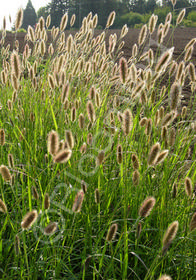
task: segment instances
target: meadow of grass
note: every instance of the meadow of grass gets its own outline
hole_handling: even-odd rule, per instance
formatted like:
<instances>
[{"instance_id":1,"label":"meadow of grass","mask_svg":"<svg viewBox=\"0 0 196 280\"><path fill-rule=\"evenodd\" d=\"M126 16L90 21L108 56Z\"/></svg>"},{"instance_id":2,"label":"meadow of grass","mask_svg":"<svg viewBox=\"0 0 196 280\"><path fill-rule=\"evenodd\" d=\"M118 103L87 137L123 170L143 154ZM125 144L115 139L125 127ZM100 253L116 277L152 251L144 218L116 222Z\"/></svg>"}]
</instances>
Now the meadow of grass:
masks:
<instances>
[{"instance_id":1,"label":"meadow of grass","mask_svg":"<svg viewBox=\"0 0 196 280\"><path fill-rule=\"evenodd\" d=\"M0 66L1 75L0 88L0 151L1 155L0 168L0 279L7 279L163 279L196 279L196 216L194 183L196 174L195 161L196 152L195 147L196 123L194 114L196 77L194 65L191 61L191 56L196 39L190 41L182 54L183 60L179 62L173 60L173 47L161 52L172 18L171 12L163 23L156 28L157 17L153 14L148 24L142 27L138 41L134 45L129 60L123 57L123 39L128 30L125 24L118 39L115 33L109 36L109 48L106 48L105 36L115 17L114 11L109 17L104 31L96 37L93 36L99 18L91 13L83 20L81 28L74 36L70 35L65 39L64 32L68 19L66 14L62 19L60 28L52 28L52 44L47 45L47 30L50 24L50 16L46 22L41 17L35 29L28 27L24 52L20 53L16 34L13 51L4 46L6 31L6 21L2 32ZM144 52L143 47L153 33L157 31L157 42L158 48L155 54L150 48ZM181 106L182 91L187 85L191 88L192 100L186 107ZM21 27L22 14L19 10L15 25L17 31ZM180 12L177 24L182 20L184 12ZM162 80L168 76L167 83L163 85ZM69 23L74 24L74 15Z\"/></svg>"}]
</instances>

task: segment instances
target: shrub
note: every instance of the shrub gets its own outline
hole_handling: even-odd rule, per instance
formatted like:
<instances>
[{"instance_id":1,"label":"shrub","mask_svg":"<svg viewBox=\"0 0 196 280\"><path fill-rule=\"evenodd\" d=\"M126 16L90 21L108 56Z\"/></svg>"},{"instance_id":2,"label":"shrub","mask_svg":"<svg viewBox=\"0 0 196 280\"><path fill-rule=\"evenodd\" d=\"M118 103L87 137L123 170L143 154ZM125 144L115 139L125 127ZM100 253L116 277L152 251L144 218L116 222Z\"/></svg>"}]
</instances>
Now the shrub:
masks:
<instances>
[{"instance_id":1,"label":"shrub","mask_svg":"<svg viewBox=\"0 0 196 280\"><path fill-rule=\"evenodd\" d=\"M20 29L16 32L21 33L26 33L27 31L23 28Z\"/></svg>"},{"instance_id":2,"label":"shrub","mask_svg":"<svg viewBox=\"0 0 196 280\"><path fill-rule=\"evenodd\" d=\"M187 17L187 19L193 22L196 22L196 11L193 11L189 12L189 13Z\"/></svg>"},{"instance_id":3,"label":"shrub","mask_svg":"<svg viewBox=\"0 0 196 280\"><path fill-rule=\"evenodd\" d=\"M138 13L131 12L122 16L121 17L121 21L123 24L127 24L129 28L130 27L134 27L135 24L139 24L144 22L144 19L142 15Z\"/></svg>"}]
</instances>

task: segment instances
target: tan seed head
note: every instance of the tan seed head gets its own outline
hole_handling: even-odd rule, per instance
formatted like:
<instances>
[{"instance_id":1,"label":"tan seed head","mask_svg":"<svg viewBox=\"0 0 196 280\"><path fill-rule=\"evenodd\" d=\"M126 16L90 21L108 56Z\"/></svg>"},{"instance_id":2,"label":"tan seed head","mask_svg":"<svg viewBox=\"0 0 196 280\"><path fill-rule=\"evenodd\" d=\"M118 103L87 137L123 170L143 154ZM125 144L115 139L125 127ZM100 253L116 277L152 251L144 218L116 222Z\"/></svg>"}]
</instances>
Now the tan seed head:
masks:
<instances>
[{"instance_id":1,"label":"tan seed head","mask_svg":"<svg viewBox=\"0 0 196 280\"><path fill-rule=\"evenodd\" d=\"M115 223L116 224L112 224L108 231L106 238L106 239L108 242L112 241L115 237L118 229L118 225Z\"/></svg>"},{"instance_id":2,"label":"tan seed head","mask_svg":"<svg viewBox=\"0 0 196 280\"><path fill-rule=\"evenodd\" d=\"M148 216L149 216L149 215L152 210L154 206L156 201L154 197L147 197L143 202L141 206L140 207L139 212L139 216L144 218Z\"/></svg>"},{"instance_id":3,"label":"tan seed head","mask_svg":"<svg viewBox=\"0 0 196 280\"><path fill-rule=\"evenodd\" d=\"M27 213L24 217L21 223L21 228L22 226L23 230L29 229L35 222L38 216L37 210L32 210L32 211Z\"/></svg>"}]
</instances>

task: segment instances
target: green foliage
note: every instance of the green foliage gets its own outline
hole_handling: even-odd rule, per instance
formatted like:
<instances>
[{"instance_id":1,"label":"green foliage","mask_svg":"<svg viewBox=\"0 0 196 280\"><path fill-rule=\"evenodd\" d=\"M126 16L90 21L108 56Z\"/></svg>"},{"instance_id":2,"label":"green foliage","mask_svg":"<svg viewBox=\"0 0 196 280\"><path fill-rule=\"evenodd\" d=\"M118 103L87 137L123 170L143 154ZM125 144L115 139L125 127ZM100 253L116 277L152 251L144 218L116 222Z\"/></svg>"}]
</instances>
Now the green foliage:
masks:
<instances>
[{"instance_id":1,"label":"green foliage","mask_svg":"<svg viewBox=\"0 0 196 280\"><path fill-rule=\"evenodd\" d=\"M189 12L189 13L187 17L187 19L193 22L196 22L196 11L193 11Z\"/></svg>"},{"instance_id":2,"label":"green foliage","mask_svg":"<svg viewBox=\"0 0 196 280\"><path fill-rule=\"evenodd\" d=\"M154 14L156 14L158 17L158 23L162 23L160 22L164 23L166 15L170 12L170 8L166 6L165 7L157 8L155 9Z\"/></svg>"},{"instance_id":3,"label":"green foliage","mask_svg":"<svg viewBox=\"0 0 196 280\"><path fill-rule=\"evenodd\" d=\"M17 30L18 33L26 33L27 31L23 28L19 28L21 29Z\"/></svg>"},{"instance_id":4,"label":"green foliage","mask_svg":"<svg viewBox=\"0 0 196 280\"><path fill-rule=\"evenodd\" d=\"M196 27L196 22L194 21L192 21L188 19L184 19L183 21L183 25L187 27Z\"/></svg>"},{"instance_id":5,"label":"green foliage","mask_svg":"<svg viewBox=\"0 0 196 280\"><path fill-rule=\"evenodd\" d=\"M29 25L33 27L34 26L35 26L37 20L37 16L34 8L32 4L31 0L28 0L28 2L25 9L24 8L23 17L23 21L22 28L26 29L26 31Z\"/></svg>"},{"instance_id":6,"label":"green foliage","mask_svg":"<svg viewBox=\"0 0 196 280\"><path fill-rule=\"evenodd\" d=\"M76 15L76 19L74 27L78 29L81 24L83 18L88 15L89 12L92 12L93 15L97 13L99 20L99 25L103 30L105 26L109 15L114 9L116 12L116 19L112 28L120 28L124 22L124 17L131 11L135 13L146 15L144 14L152 14L157 6L156 1L152 0L144 1L146 0L136 0L132 1L124 0L121 1L117 0L79 0L81 1L73 0L72 1L66 0L52 0L46 7L42 7L37 11L38 17L43 16L46 20L46 17L50 14L52 19L51 21L51 25L59 26L60 19L65 12L68 12L70 18L74 14ZM139 17L135 15L135 19L131 20L130 26L133 26L138 23ZM146 22L145 18L142 22Z\"/></svg>"},{"instance_id":7,"label":"green foliage","mask_svg":"<svg viewBox=\"0 0 196 280\"><path fill-rule=\"evenodd\" d=\"M122 16L121 17L121 23L123 24L127 24L127 26L132 27L134 27L135 24L139 24L143 22L143 17L142 15L138 13L131 12Z\"/></svg>"},{"instance_id":8,"label":"green foliage","mask_svg":"<svg viewBox=\"0 0 196 280\"><path fill-rule=\"evenodd\" d=\"M146 12L146 1L144 0L132 0L130 4L130 10L133 12L143 14Z\"/></svg>"},{"instance_id":9,"label":"green foliage","mask_svg":"<svg viewBox=\"0 0 196 280\"><path fill-rule=\"evenodd\" d=\"M49 3L47 7L49 12L49 13L51 16L51 26L59 27L62 16L66 13L67 9L66 4L64 0L52 0L50 4Z\"/></svg>"},{"instance_id":10,"label":"green foliage","mask_svg":"<svg viewBox=\"0 0 196 280\"><path fill-rule=\"evenodd\" d=\"M49 15L49 11L47 7L43 7L39 8L39 10L37 12L37 16L38 18L43 17L46 21L47 16Z\"/></svg>"},{"instance_id":11,"label":"green foliage","mask_svg":"<svg viewBox=\"0 0 196 280\"><path fill-rule=\"evenodd\" d=\"M134 27L136 29L140 29L143 25L143 23L138 23L140 24L135 24Z\"/></svg>"}]
</instances>

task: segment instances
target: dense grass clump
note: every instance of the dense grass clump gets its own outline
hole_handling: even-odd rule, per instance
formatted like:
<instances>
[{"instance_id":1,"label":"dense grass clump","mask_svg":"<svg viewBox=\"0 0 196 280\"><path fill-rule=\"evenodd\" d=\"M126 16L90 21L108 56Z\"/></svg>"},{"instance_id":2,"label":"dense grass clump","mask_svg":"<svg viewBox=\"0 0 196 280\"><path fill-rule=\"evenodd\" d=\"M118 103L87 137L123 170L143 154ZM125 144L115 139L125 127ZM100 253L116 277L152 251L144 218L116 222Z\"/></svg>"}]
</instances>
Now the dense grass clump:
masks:
<instances>
[{"instance_id":1,"label":"dense grass clump","mask_svg":"<svg viewBox=\"0 0 196 280\"><path fill-rule=\"evenodd\" d=\"M1 279L189 279L195 279L196 272L195 259L196 216L195 201L196 150L195 146L196 126L194 111L195 101L194 93L196 84L195 66L191 60L192 50L196 40L189 42L183 54L189 52L186 56L186 61L175 61L173 57L174 47L162 52L161 46L168 31L172 17L170 13L165 20L156 30L157 16L152 15L148 24L142 27L137 43L133 47L129 58L123 57L123 39L128 31L127 25L123 26L120 37L115 34L110 34L108 46L105 39L109 27L113 24L116 12L111 12L105 29L95 38L94 33L99 18L90 13L83 19L81 28L75 35L71 34L66 38L64 31L69 20L67 14L62 17L60 29L53 27L51 32L52 42L48 43L50 17L46 22L40 18L35 30L29 26L26 38L24 52L20 54L17 39L17 31L13 52L5 43L6 30L2 32L0 66L1 75L0 116L0 150L1 154L0 173L0 275ZM158 35L158 47L156 53L150 48L146 51L151 35L156 31ZM190 87L190 101L184 107L181 103L184 87ZM20 9L16 22L16 31L21 27L22 14ZM179 15L177 22L181 22L184 15L184 10ZM71 26L74 25L75 16L71 17Z\"/></svg>"}]
</instances>

